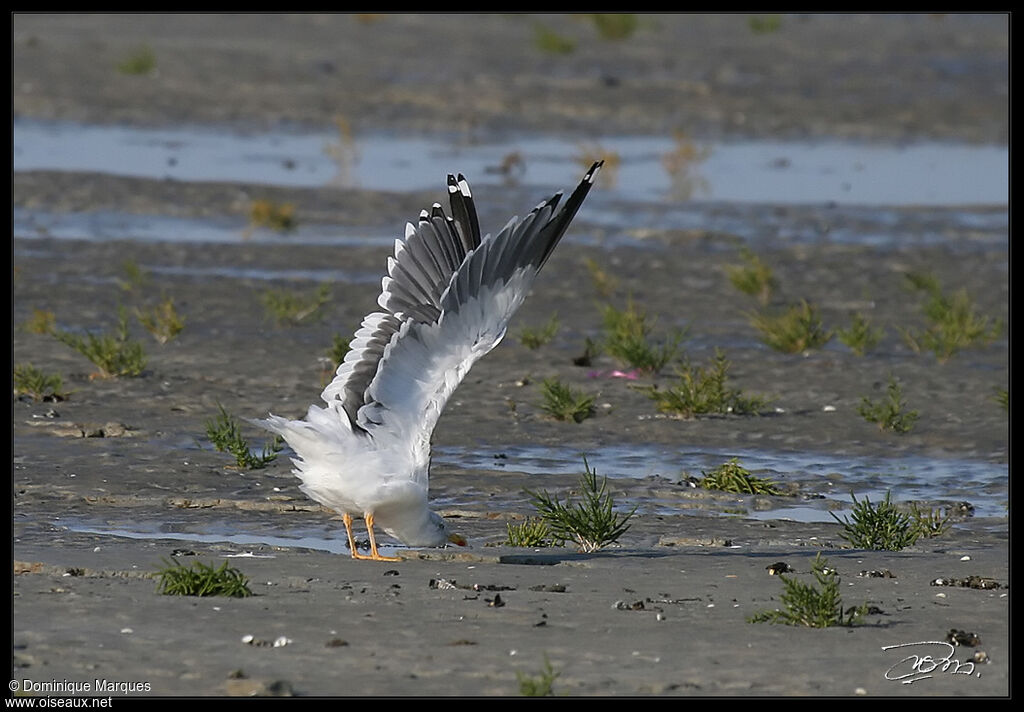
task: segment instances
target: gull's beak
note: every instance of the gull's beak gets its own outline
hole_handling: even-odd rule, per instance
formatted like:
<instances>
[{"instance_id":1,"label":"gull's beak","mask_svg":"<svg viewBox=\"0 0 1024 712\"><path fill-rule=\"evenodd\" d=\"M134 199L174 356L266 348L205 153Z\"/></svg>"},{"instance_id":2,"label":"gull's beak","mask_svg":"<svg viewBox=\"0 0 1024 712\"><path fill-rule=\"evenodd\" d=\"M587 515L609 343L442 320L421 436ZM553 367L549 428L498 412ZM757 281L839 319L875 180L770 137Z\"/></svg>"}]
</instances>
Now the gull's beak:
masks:
<instances>
[{"instance_id":1,"label":"gull's beak","mask_svg":"<svg viewBox=\"0 0 1024 712\"><path fill-rule=\"evenodd\" d=\"M459 546L467 546L467 541L464 537L459 534L455 533L451 533L448 537L448 541L455 544Z\"/></svg>"}]
</instances>

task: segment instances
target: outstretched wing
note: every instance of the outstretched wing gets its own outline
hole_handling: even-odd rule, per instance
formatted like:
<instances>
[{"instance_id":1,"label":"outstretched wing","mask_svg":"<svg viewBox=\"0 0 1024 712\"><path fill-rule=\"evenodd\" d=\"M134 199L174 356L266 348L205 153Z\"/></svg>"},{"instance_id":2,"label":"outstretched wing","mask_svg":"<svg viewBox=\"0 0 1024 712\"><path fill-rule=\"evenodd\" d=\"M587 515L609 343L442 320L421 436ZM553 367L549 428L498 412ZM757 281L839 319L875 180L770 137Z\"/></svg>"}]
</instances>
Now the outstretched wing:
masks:
<instances>
[{"instance_id":1,"label":"outstretched wing","mask_svg":"<svg viewBox=\"0 0 1024 712\"><path fill-rule=\"evenodd\" d=\"M446 216L439 205L421 213L417 226L407 225L405 240L397 240L378 302L383 310L367 315L333 381L321 394L328 404L342 410L352 428L373 437L391 437L415 450L427 447L433 429L451 394L475 362L501 342L509 322L585 198L602 163L595 163L560 209L561 192L539 205L525 219L512 218L499 233L480 238L476 213L468 185L462 176L448 178L452 217Z\"/></svg>"}]
</instances>

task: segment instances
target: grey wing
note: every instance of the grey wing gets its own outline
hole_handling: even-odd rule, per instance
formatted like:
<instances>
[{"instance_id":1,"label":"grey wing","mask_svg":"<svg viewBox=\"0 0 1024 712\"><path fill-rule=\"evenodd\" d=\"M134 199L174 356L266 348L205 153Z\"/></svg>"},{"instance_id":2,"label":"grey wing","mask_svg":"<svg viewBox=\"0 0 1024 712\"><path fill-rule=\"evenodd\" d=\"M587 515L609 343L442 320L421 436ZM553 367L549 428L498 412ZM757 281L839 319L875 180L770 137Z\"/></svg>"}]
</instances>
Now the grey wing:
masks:
<instances>
[{"instance_id":1,"label":"grey wing","mask_svg":"<svg viewBox=\"0 0 1024 712\"><path fill-rule=\"evenodd\" d=\"M471 197L463 178L448 180L454 218L445 217L438 206L416 228L408 229L405 241L397 241L379 301L384 311L371 314L358 332L351 351L323 395L327 402L340 401L354 426L374 436L390 436L424 449L446 403L473 364L502 341L509 322L589 192L601 163L595 163L560 209L561 193L540 204L525 219L512 218L499 233L480 239Z\"/></svg>"}]
</instances>

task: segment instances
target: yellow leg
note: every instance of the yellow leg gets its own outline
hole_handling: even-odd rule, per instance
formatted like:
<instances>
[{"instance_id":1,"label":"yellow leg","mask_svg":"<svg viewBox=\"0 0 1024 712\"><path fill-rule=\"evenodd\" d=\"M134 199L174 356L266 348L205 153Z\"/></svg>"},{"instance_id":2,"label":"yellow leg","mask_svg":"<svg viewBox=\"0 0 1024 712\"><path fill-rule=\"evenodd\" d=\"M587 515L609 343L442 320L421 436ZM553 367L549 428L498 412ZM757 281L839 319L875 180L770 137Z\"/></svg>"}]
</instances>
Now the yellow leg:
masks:
<instances>
[{"instance_id":1,"label":"yellow leg","mask_svg":"<svg viewBox=\"0 0 1024 712\"><path fill-rule=\"evenodd\" d=\"M352 530L353 517L349 514L345 513L342 518L346 528L348 541L352 558L364 560L389 561L397 562L403 560L396 557L387 557L380 555L377 549L373 527L373 514L368 514L364 515L369 534L371 553L369 556L358 553Z\"/></svg>"},{"instance_id":2,"label":"yellow leg","mask_svg":"<svg viewBox=\"0 0 1024 712\"><path fill-rule=\"evenodd\" d=\"M398 557L388 557L380 555L377 548L373 526L374 518L372 513L368 513L364 515L365 522L368 530L371 550L371 556L367 558L379 561L385 561L396 562L403 560Z\"/></svg>"}]
</instances>

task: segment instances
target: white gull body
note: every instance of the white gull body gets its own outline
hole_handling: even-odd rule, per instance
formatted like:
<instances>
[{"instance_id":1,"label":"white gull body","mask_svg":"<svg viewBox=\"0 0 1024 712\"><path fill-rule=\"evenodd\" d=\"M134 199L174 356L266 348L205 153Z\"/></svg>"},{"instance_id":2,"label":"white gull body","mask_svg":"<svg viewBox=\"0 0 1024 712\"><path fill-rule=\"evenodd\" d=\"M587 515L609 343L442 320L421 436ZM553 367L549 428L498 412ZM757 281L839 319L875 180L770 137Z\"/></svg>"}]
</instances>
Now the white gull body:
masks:
<instances>
[{"instance_id":1,"label":"white gull body","mask_svg":"<svg viewBox=\"0 0 1024 712\"><path fill-rule=\"evenodd\" d=\"M294 470L306 495L343 515L353 557L387 560L377 552L373 524L407 545L426 548L465 541L450 532L444 520L427 506L431 435L444 407L473 364L500 343L511 319L588 193L603 162L595 163L560 209L561 192L542 203L523 219L512 218L499 233L482 237L469 187L463 175L447 177L452 216L446 215L439 204L421 213L417 225L407 224L404 240L396 240L378 300L380 310L366 316L332 382L321 393L326 406L311 405L303 421L271 416L257 423L282 436L295 452ZM354 515L365 518L370 537L371 556L357 554L351 526Z\"/></svg>"}]
</instances>

